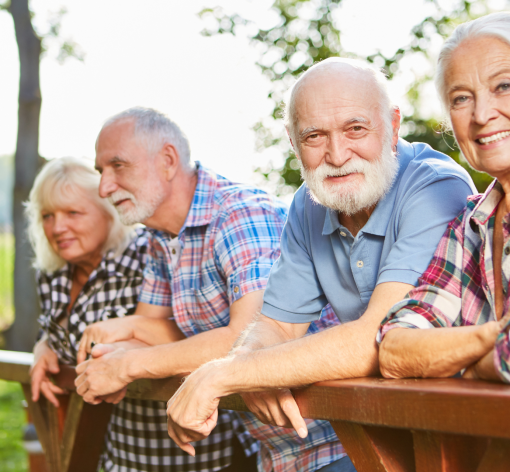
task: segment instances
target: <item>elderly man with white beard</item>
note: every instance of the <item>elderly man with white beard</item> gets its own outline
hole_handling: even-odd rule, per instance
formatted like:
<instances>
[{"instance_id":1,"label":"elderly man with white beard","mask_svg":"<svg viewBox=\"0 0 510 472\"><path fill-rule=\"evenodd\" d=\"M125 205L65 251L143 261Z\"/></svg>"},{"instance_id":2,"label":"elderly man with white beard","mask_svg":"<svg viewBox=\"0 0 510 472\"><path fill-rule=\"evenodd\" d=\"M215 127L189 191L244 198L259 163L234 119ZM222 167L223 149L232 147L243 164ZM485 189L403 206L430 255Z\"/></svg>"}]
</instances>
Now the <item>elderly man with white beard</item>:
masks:
<instances>
[{"instance_id":1,"label":"elderly man with white beard","mask_svg":"<svg viewBox=\"0 0 510 472\"><path fill-rule=\"evenodd\" d=\"M206 437L215 423L215 414L220 397L240 392L250 410L263 422L294 428L301 437L307 437L307 421L303 419L288 387L302 386L325 380L370 376L379 374L376 334L380 323L391 306L403 298L426 268L449 221L463 209L464 199L476 191L467 172L448 157L421 143L410 143L398 138L400 110L389 102L385 75L363 62L332 57L310 68L292 88L286 110L285 124L296 155L300 162L305 183L295 195L281 239L281 256L272 267L260 316L241 336L229 357L207 363L190 375L168 403L169 435L186 451L193 452L191 442ZM319 318L324 307L330 303L341 325L304 337L310 323ZM340 461L322 470L352 470Z\"/></svg>"}]
</instances>

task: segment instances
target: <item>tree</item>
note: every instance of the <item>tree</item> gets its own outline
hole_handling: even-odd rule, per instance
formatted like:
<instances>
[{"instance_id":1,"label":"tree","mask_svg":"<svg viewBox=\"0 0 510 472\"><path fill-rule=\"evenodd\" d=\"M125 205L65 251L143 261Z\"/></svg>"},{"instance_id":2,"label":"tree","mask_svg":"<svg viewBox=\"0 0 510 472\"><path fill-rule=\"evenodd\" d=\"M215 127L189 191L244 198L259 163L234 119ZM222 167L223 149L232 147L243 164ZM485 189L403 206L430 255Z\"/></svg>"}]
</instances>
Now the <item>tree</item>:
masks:
<instances>
[{"instance_id":1,"label":"tree","mask_svg":"<svg viewBox=\"0 0 510 472\"><path fill-rule=\"evenodd\" d=\"M10 13L13 19L20 60L20 73L18 123L18 130L15 157L15 178L13 198L13 220L15 243L14 290L15 321L6 334L7 347L12 350L31 351L36 337L39 306L32 264L32 252L26 235L27 225L23 209L23 202L27 200L36 175L43 161L39 155L38 147L39 141L39 125L41 105L41 97L39 68L45 39L58 37L60 30L60 20L65 13L63 8L50 21L49 31L44 35L39 36L35 31L32 24L32 13L29 8L29 0L12 0L0 8ZM68 57L83 59L83 55L72 41L65 41L61 43L58 59L60 63Z\"/></svg>"},{"instance_id":2,"label":"tree","mask_svg":"<svg viewBox=\"0 0 510 472\"><path fill-rule=\"evenodd\" d=\"M283 195L293 192L302 182L298 162L281 127L275 125L282 115L283 94L301 73L314 63L332 56L358 57L343 49L341 43L341 33L334 21L335 13L343 0L275 0L272 7L279 19L274 26L266 30L256 28L250 36L250 42L262 52L257 64L261 70L272 82L272 87L268 95L274 106L271 115L255 125L256 147L260 150L276 145L282 152L285 164L277 170L271 165L256 170L266 178L274 182L276 193ZM412 55L421 55L430 62L436 61L428 51L435 36L448 37L458 24L490 12L485 0L453 0L448 8L442 6L440 0L426 0L434 5L436 12L433 16L426 18L412 29L412 39L410 43L399 49L389 58L378 52L364 59L385 70L390 79L398 72L400 61ZM492 179L485 175L473 171L461 157L453 137L444 131L438 120L420 118L421 93L425 84L432 79L429 73L417 77L406 95L412 112L403 117L403 137L410 141L423 141L448 154L470 172L479 190L483 191ZM236 13L225 12L220 6L203 9L199 15L205 19L212 20L202 34L209 36L219 34L242 34L252 22Z\"/></svg>"}]
</instances>

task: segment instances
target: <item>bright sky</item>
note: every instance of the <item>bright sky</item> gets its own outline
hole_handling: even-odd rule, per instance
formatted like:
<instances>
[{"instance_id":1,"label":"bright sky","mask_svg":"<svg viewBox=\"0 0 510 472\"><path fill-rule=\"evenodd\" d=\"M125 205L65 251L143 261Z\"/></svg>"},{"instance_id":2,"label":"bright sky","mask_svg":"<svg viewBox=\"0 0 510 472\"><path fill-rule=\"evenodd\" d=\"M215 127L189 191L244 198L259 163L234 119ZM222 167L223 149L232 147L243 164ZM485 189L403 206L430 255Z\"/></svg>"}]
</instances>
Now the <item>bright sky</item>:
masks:
<instances>
[{"instance_id":1,"label":"bright sky","mask_svg":"<svg viewBox=\"0 0 510 472\"><path fill-rule=\"evenodd\" d=\"M39 32L45 32L47 15L63 6L69 11L62 21L62 36L78 43L86 55L84 63L70 59L63 65L58 65L52 47L40 65L43 102L40 135L40 154L48 158L72 155L94 158L94 143L102 122L111 115L129 107L138 105L156 108L166 113L181 126L190 140L193 158L234 180L253 181L253 168L262 165L272 158L277 161L278 153L275 149L261 154L254 150L253 124L268 115L272 107L266 97L270 86L255 64L258 54L245 37L220 36L204 37L199 34L205 23L196 15L202 8L219 5L246 15L267 26L274 20L269 10L272 0L128 0L31 0ZM424 0L344 0L338 13L344 49L369 55L378 48L389 54L408 42L410 29L433 11L431 5ZM0 13L0 155L14 153L16 139L19 66L12 19L8 13ZM420 63L406 65L402 81L391 88L397 103L405 92L405 74ZM428 113L438 112L435 96L430 102Z\"/></svg>"}]
</instances>

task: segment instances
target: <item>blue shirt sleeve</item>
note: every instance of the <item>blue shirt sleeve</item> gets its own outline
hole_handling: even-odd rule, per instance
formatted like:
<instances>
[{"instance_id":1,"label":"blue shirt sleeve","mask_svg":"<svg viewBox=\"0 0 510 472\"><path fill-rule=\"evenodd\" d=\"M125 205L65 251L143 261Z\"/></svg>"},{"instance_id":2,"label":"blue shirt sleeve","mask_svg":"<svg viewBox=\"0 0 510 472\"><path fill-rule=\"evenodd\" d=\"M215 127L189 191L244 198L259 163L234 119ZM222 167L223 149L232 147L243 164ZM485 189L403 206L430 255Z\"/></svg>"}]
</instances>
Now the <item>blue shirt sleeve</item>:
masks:
<instances>
[{"instance_id":1,"label":"blue shirt sleeve","mask_svg":"<svg viewBox=\"0 0 510 472\"><path fill-rule=\"evenodd\" d=\"M396 238L380 268L377 283L392 282L399 282L406 283L416 286L418 279L427 268L448 223L456 217L463 209L468 196L474 192L470 182L456 176L438 176L433 180L425 180L417 184L403 205L396 230Z\"/></svg>"},{"instance_id":2,"label":"blue shirt sleeve","mask_svg":"<svg viewBox=\"0 0 510 472\"><path fill-rule=\"evenodd\" d=\"M303 185L297 192L290 208L287 222L283 230L280 249L282 254L272 267L264 298L262 314L279 321L291 323L308 323L320 318L321 312L328 302L318 280L314 265L308 250L305 231L306 227L304 202L306 195L306 189Z\"/></svg>"}]
</instances>

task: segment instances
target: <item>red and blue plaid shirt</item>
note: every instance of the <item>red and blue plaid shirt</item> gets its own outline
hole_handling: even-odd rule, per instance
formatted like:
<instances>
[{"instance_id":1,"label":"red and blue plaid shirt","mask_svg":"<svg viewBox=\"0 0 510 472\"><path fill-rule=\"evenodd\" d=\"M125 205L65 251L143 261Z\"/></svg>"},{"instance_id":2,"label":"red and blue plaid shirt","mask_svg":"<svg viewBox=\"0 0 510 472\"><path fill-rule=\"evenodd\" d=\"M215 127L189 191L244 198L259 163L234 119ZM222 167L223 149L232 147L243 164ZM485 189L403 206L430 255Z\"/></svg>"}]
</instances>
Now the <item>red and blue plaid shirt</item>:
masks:
<instances>
[{"instance_id":1,"label":"red and blue plaid shirt","mask_svg":"<svg viewBox=\"0 0 510 472\"><path fill-rule=\"evenodd\" d=\"M390 329L399 327L425 329L439 327L449 327L477 325L496 320L495 309L495 284L493 260L493 246L495 217L498 205L504 194L500 184L495 180L484 194L469 197L465 210L450 223L439 244L429 266L418 282L418 286L409 292L406 299L393 306L382 323L377 338L379 343ZM496 342L494 364L503 382L510 383L510 321L501 332ZM502 277L505 299L503 312L507 313L510 307L509 285L510 279L510 213L503 219L504 246L502 264Z\"/></svg>"},{"instance_id":2,"label":"red and blue plaid shirt","mask_svg":"<svg viewBox=\"0 0 510 472\"><path fill-rule=\"evenodd\" d=\"M171 264L170 234L152 230L149 242L148 258L139 302L172 307L174 318L182 332L188 337L203 332L228 325L230 305L243 296L253 291L265 289L272 265L280 255L280 238L287 215L287 206L261 190L248 186L234 183L198 165L198 181L193 201L185 223L177 237L181 247L181 254L176 265ZM342 458L345 453L328 421L307 420L310 435L303 440L292 430L262 424L250 412L241 415L249 432L263 444L259 468L266 471L283 472L301 470L314 471ZM336 316L328 305L319 321L312 323L308 332L312 333L338 323Z\"/></svg>"}]
</instances>

